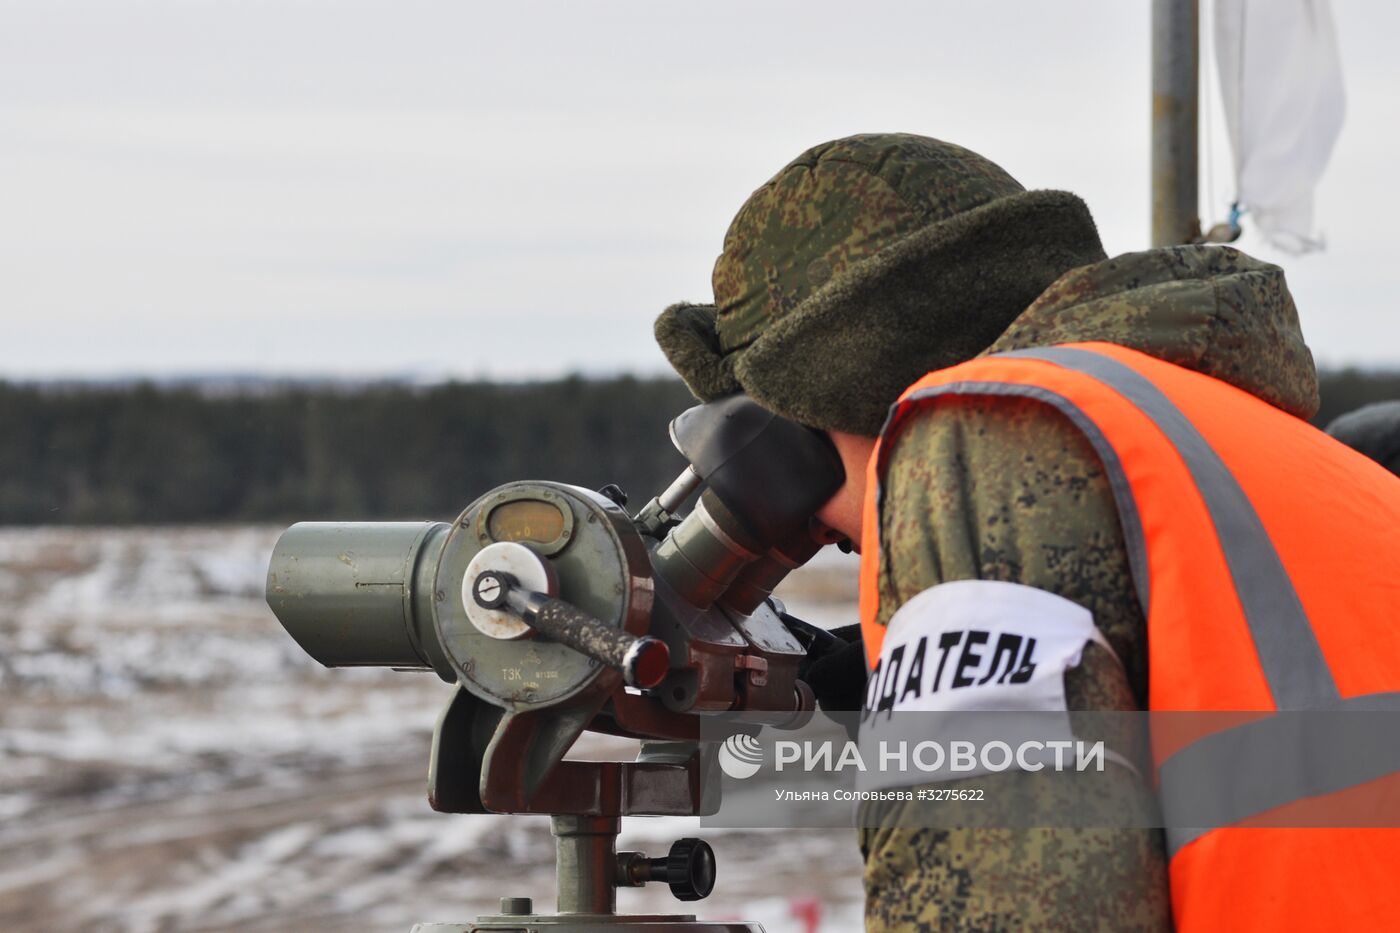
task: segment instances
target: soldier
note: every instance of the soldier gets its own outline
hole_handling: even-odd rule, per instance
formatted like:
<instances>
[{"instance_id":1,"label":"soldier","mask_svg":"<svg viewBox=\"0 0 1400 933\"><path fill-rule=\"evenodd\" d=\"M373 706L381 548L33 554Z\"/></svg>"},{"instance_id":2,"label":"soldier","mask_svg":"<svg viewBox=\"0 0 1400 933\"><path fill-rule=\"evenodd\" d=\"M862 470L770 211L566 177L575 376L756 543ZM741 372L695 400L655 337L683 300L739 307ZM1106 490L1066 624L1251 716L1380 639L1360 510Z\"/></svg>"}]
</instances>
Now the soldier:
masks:
<instances>
[{"instance_id":1,"label":"soldier","mask_svg":"<svg viewBox=\"0 0 1400 933\"><path fill-rule=\"evenodd\" d=\"M1306 676L1277 673L1249 591L1237 594L1225 569L1273 552L1256 523L1214 544L1215 503L1241 485L1255 503L1283 493L1250 458L1292 456L1273 445L1308 445L1321 436L1303 423L1318 407L1316 372L1281 270L1226 247L1185 246L1106 257L1085 203L1065 191L1027 191L1003 169L968 149L920 136L877 133L822 143L799 156L748 198L731 225L713 273L714 303L672 305L656 321L657 342L697 397L705 401L741 391L778 414L827 432L846 466L847 481L818 517L862 549L862 625L849 650L818 660L808 675L826 708L860 708L867 667L873 670L866 709L940 708L889 683L898 655L920 638L962 638L966 605L1037 640L1042 662L1025 690L994 682L976 688L967 708L1105 710L1282 708L1331 693L1328 666L1312 657ZM868 812L861 832L868 931L1157 929L1197 928L1304 926L1332 904L1299 903L1314 886L1293 858L1292 836L1274 843L1290 854L1264 878L1240 852L1252 844L1222 830L1182 834L1145 829L922 829L903 803ZM1087 792L1043 774L1013 771L978 779L990 800ZM1202 659L1198 617L1257 642ZM1092 791L1132 802L1151 788L1129 768L1114 768ZM1305 604L1331 583L1298 574L1277 580L1276 561L1260 570L1261 587L1297 591ZM1400 609L1380 580L1356 581L1380 615ZM1400 498L1385 490L1378 513L1394 527ZM1400 635L1376 649L1400 672ZM1373 519L1342 533L1369 547ZM1383 910L1368 893L1360 909Z\"/></svg>"},{"instance_id":2,"label":"soldier","mask_svg":"<svg viewBox=\"0 0 1400 933\"><path fill-rule=\"evenodd\" d=\"M1400 474L1400 399L1369 404L1334 419L1326 428L1328 434L1374 460L1394 473Z\"/></svg>"}]
</instances>

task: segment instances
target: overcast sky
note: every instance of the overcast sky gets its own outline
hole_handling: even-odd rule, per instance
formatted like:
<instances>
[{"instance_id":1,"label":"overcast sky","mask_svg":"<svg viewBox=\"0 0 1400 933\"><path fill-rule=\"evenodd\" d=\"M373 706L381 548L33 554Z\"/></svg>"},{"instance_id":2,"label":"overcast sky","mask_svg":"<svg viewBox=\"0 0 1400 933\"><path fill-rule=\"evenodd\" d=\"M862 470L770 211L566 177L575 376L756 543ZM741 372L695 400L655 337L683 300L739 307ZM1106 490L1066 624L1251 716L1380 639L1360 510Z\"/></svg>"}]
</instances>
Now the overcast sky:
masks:
<instances>
[{"instance_id":1,"label":"overcast sky","mask_svg":"<svg viewBox=\"0 0 1400 933\"><path fill-rule=\"evenodd\" d=\"M665 369L649 333L655 313L673 300L710 298L709 274L728 222L750 191L810 144L851 133L901 130L949 139L997 160L1029 187L1069 188L1091 204L1110 254L1144 248L1148 229L1148 0L1060 2L497 2L322 0L2 0L0 33L0 377L247 372L283 374L525 377ZM1335 5L1349 100L1348 121L1317 200L1329 252L1299 259L1277 256L1247 234L1241 248L1284 264L1320 362L1400 365L1400 326L1394 284L1400 276L1400 104L1400 3L1341 0ZM1217 149L1217 216L1230 196L1226 153Z\"/></svg>"}]
</instances>

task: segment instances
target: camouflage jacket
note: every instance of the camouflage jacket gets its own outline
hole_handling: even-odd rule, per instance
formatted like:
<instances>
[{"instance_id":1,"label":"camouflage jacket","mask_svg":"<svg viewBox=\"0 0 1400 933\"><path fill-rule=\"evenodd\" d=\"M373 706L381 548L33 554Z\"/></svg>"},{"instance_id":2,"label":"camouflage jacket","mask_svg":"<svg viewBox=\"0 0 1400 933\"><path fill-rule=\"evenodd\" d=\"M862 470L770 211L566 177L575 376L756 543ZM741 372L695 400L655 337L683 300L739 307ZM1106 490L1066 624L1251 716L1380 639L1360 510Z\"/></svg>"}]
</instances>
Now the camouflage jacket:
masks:
<instances>
[{"instance_id":1,"label":"camouflage jacket","mask_svg":"<svg viewBox=\"0 0 1400 933\"><path fill-rule=\"evenodd\" d=\"M1014 582L1053 592L1086 607L1123 662L1122 668L1097 645L1088 645L1081 664L1065 675L1070 709L1139 709L1147 702L1146 624L1135 594L1114 501L1104 471L1087 441L1061 414L1032 400L958 399L926 409L907 422L890 455L881 520L881 623L905 601L940 582L974 578ZM867 931L977 930L1165 930L1171 927L1165 856L1160 830L970 829L900 829L899 803L872 812L877 828L863 830ZM1086 340L1119 343L1225 380L1301 417L1311 417L1317 406L1316 374L1281 270L1225 247L1183 247L1130 254L1071 270L1049 287L986 353ZM1084 793L1083 785L1058 786L1048 774L1010 772L979 779L991 807L1020 793ZM1114 770L1112 793L1130 796L1148 792L1126 768Z\"/></svg>"}]
</instances>

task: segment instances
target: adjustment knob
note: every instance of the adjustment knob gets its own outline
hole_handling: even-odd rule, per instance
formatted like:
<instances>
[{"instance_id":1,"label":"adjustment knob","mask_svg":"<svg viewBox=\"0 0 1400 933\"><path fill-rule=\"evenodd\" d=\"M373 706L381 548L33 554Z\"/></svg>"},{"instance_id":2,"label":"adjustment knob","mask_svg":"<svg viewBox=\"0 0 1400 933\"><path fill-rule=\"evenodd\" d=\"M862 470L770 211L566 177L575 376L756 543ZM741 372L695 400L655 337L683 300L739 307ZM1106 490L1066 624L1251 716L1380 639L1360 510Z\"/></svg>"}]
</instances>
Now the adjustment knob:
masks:
<instances>
[{"instance_id":1,"label":"adjustment knob","mask_svg":"<svg viewBox=\"0 0 1400 933\"><path fill-rule=\"evenodd\" d=\"M669 886L673 896L682 901L692 901L706 898L712 891L715 884L717 868L714 852L710 845L699 838L687 837L676 841L665 858L651 860L652 868L651 876L655 880L664 880Z\"/></svg>"}]
</instances>

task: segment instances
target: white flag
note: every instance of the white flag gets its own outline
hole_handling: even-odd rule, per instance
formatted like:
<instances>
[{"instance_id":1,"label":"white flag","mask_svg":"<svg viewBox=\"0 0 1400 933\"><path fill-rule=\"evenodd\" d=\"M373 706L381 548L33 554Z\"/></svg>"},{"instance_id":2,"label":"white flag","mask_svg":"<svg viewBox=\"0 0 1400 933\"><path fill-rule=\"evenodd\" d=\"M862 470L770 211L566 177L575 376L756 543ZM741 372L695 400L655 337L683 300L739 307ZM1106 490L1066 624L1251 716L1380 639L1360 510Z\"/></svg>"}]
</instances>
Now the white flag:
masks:
<instances>
[{"instance_id":1,"label":"white flag","mask_svg":"<svg viewBox=\"0 0 1400 933\"><path fill-rule=\"evenodd\" d=\"M1334 22L1328 0L1216 0L1215 47L1224 111L1234 158L1237 197L1266 238L1276 247L1296 254L1324 246L1314 227L1313 194L1344 122L1345 100Z\"/></svg>"}]
</instances>

